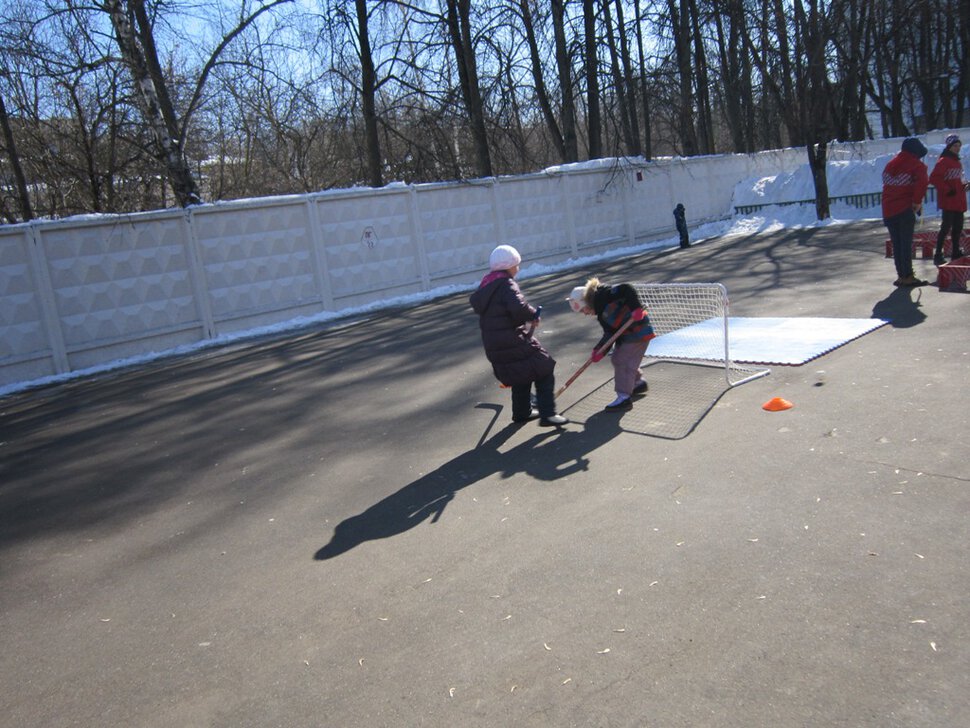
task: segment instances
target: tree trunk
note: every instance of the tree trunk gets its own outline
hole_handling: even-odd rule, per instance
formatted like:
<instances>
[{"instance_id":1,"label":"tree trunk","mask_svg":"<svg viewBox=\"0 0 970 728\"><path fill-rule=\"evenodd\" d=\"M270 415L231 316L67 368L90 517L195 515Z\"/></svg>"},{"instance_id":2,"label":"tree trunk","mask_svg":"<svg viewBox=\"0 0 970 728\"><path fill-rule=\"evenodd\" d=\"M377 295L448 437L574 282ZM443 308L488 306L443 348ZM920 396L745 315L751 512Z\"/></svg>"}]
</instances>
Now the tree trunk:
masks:
<instances>
[{"instance_id":1,"label":"tree trunk","mask_svg":"<svg viewBox=\"0 0 970 728\"><path fill-rule=\"evenodd\" d=\"M484 112L470 27L470 0L447 0L447 25L458 68L461 90L469 120L478 164L478 174L483 177L493 176Z\"/></svg>"},{"instance_id":2,"label":"tree trunk","mask_svg":"<svg viewBox=\"0 0 970 728\"><path fill-rule=\"evenodd\" d=\"M816 195L816 211L818 220L824 220L830 218L829 198L826 167L827 157L827 143L823 141L818 143L810 143L806 145L809 164L813 179Z\"/></svg>"},{"instance_id":3,"label":"tree trunk","mask_svg":"<svg viewBox=\"0 0 970 728\"><path fill-rule=\"evenodd\" d=\"M2 95L0 95L0 125L3 135L4 143L14 176L16 190L21 212L22 221L26 222L32 220L34 216L30 200L25 176L10 123L8 113ZM16 220L10 220L11 224Z\"/></svg>"},{"instance_id":4,"label":"tree trunk","mask_svg":"<svg viewBox=\"0 0 970 728\"><path fill-rule=\"evenodd\" d=\"M158 147L157 157L163 163L179 204L183 207L201 202L195 182L189 169L178 141L179 136L173 108L160 69L148 20L142 0L128 0L139 25L139 36L135 34L121 0L105 0L105 8L109 12L116 37L123 58L130 71L143 106L143 111L153 133Z\"/></svg>"},{"instance_id":5,"label":"tree trunk","mask_svg":"<svg viewBox=\"0 0 970 728\"><path fill-rule=\"evenodd\" d=\"M590 159L598 159L603 157L598 64L596 25L595 0L583 0L584 29L585 69L587 89L588 154Z\"/></svg>"},{"instance_id":6,"label":"tree trunk","mask_svg":"<svg viewBox=\"0 0 970 728\"><path fill-rule=\"evenodd\" d=\"M667 0L667 4L674 41L678 72L680 95L678 112L682 147L682 155L693 156L698 153L697 137L694 125L694 111L693 76L691 68L690 37L687 14L677 7L676 0ZM681 0L682 6L686 0Z\"/></svg>"},{"instance_id":7,"label":"tree trunk","mask_svg":"<svg viewBox=\"0 0 970 728\"><path fill-rule=\"evenodd\" d=\"M636 106L636 87L632 64L632 60L628 43L622 4L621 0L615 0L616 16L620 47L620 58L623 68L623 77L622 82L625 89L626 106L631 134L630 154L636 156L641 155L642 151L640 140L640 132Z\"/></svg>"},{"instance_id":8,"label":"tree trunk","mask_svg":"<svg viewBox=\"0 0 970 728\"><path fill-rule=\"evenodd\" d=\"M620 128L628 155L639 155L639 140L633 132L631 113L628 102L624 77L620 69L620 61L615 36L613 30L610 9L610 0L603 0L603 21L610 58L610 68L613 79L620 119ZM622 38L622 27L618 27L618 31Z\"/></svg>"},{"instance_id":9,"label":"tree trunk","mask_svg":"<svg viewBox=\"0 0 970 728\"><path fill-rule=\"evenodd\" d=\"M554 30L556 53L556 61L561 92L561 117L563 146L564 150L562 160L565 164L579 161L578 146L578 139L576 127L575 98L573 93L572 70L565 34L564 19L564 0L551 0L551 11Z\"/></svg>"},{"instance_id":10,"label":"tree trunk","mask_svg":"<svg viewBox=\"0 0 970 728\"><path fill-rule=\"evenodd\" d=\"M650 111L648 78L644 52L644 40L642 28L642 18L639 0L635 0L634 6L636 17L635 23L638 55L638 62L640 81L640 89L644 131L643 154L648 161L652 158Z\"/></svg>"},{"instance_id":11,"label":"tree trunk","mask_svg":"<svg viewBox=\"0 0 970 728\"><path fill-rule=\"evenodd\" d=\"M743 93L743 81L739 68L739 55L735 49L739 47L737 40L740 29L735 11L737 3L733 2L726 8L716 8L713 17L717 41L717 53L722 81L721 87L727 124L732 138L733 152L742 153L752 151L747 146L746 131L742 113ZM725 32L724 22L725 14L729 23L730 38Z\"/></svg>"},{"instance_id":12,"label":"tree trunk","mask_svg":"<svg viewBox=\"0 0 970 728\"><path fill-rule=\"evenodd\" d=\"M806 147L816 193L816 211L818 221L830 218L826 163L827 159L827 141L833 129L832 100L833 93L828 82L826 63L826 49L828 37L826 18L814 0L810 0L807 17L801 0L794 0L794 11L796 18L802 29L801 40L804 45L804 55L806 63L804 67L803 94L806 100L802 117Z\"/></svg>"},{"instance_id":13,"label":"tree trunk","mask_svg":"<svg viewBox=\"0 0 970 728\"><path fill-rule=\"evenodd\" d=\"M365 0L355 0L358 29L362 83L362 110L365 126L366 150L369 184L373 187L383 187L382 162L378 129L378 121L376 109L376 73L370 44L368 22L368 13Z\"/></svg>"},{"instance_id":14,"label":"tree trunk","mask_svg":"<svg viewBox=\"0 0 970 728\"><path fill-rule=\"evenodd\" d=\"M541 111L551 138L559 157L563 162L576 160L567 160L563 136L552 107L543 77L542 62L534 28L533 20L528 0L519 0L519 5L529 48L532 74Z\"/></svg>"},{"instance_id":15,"label":"tree trunk","mask_svg":"<svg viewBox=\"0 0 970 728\"><path fill-rule=\"evenodd\" d=\"M964 109L970 109L970 3L962 2L959 5L959 20L958 25L959 33L957 66L958 70L957 83L955 90L955 102L957 110L954 122L954 127L962 127L964 123Z\"/></svg>"},{"instance_id":16,"label":"tree trunk","mask_svg":"<svg viewBox=\"0 0 970 728\"><path fill-rule=\"evenodd\" d=\"M709 86L709 76L707 68L707 55L700 29L700 20L695 0L689 0L688 5L694 59L693 76L696 80L697 126L699 149L700 154L715 154L715 148Z\"/></svg>"}]
</instances>

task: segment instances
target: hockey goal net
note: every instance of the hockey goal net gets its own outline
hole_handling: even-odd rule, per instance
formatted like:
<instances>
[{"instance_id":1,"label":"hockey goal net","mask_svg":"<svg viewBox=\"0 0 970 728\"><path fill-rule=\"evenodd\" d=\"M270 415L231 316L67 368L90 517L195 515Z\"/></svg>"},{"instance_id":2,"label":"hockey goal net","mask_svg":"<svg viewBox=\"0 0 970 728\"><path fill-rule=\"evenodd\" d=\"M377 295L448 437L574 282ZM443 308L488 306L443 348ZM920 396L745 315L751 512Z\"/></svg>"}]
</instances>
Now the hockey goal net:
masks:
<instances>
[{"instance_id":1,"label":"hockey goal net","mask_svg":"<svg viewBox=\"0 0 970 728\"><path fill-rule=\"evenodd\" d=\"M734 386L769 373L768 369L740 365L732 361L730 354L728 302L727 289L720 283L673 283L667 284L633 283L658 338L651 341L644 360L673 361L723 368L728 386ZM677 332L675 336L663 337Z\"/></svg>"}]
</instances>

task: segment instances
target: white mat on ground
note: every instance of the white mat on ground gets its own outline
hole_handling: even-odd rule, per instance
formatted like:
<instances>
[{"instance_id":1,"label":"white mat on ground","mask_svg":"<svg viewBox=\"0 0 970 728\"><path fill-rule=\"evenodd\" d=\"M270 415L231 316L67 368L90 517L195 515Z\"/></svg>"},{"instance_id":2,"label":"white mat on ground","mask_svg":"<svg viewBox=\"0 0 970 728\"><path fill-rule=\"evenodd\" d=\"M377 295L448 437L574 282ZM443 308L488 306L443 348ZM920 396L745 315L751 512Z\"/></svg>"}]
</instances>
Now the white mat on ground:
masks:
<instances>
[{"instance_id":1,"label":"white mat on ground","mask_svg":"<svg viewBox=\"0 0 970 728\"><path fill-rule=\"evenodd\" d=\"M881 319L820 318L816 317L794 318L748 318L728 317L729 352L732 361L761 364L798 365L816 358L889 322ZM723 359L724 352L711 350L712 333L723 326L723 319L711 319L700 323L659 336L650 342L647 355L654 358Z\"/></svg>"}]
</instances>

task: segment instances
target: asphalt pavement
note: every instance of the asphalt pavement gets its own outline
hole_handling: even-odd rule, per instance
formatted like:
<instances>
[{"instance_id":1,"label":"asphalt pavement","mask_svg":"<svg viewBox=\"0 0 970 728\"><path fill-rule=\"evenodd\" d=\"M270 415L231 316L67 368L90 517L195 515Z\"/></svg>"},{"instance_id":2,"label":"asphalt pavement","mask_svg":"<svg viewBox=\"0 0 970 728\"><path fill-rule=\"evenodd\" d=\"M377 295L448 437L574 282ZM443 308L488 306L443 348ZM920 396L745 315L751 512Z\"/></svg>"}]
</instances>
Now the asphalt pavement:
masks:
<instances>
[{"instance_id":1,"label":"asphalt pavement","mask_svg":"<svg viewBox=\"0 0 970 728\"><path fill-rule=\"evenodd\" d=\"M467 294L0 398L0 724L6 727L359 726L954 727L970 725L970 569L966 552L970 503L970 294L895 288L882 225L873 221L706 240L687 250L655 251L585 269L520 281L528 299L545 307L539 337L557 359L560 383L581 365L600 334L593 320L574 315L562 299L590 274L617 281L725 283L734 316L888 318L891 323L801 366L772 366L770 375L730 389L711 389L674 367L652 379L650 392L628 413L603 413L588 403L609 385L609 362L593 365L561 396L562 412L575 421L561 430L511 423L508 394L491 377ZM650 430L661 405L683 417L675 434ZM779 395L795 405L784 412L765 412L761 404ZM934 278L931 262L918 260L916 274Z\"/></svg>"}]
</instances>

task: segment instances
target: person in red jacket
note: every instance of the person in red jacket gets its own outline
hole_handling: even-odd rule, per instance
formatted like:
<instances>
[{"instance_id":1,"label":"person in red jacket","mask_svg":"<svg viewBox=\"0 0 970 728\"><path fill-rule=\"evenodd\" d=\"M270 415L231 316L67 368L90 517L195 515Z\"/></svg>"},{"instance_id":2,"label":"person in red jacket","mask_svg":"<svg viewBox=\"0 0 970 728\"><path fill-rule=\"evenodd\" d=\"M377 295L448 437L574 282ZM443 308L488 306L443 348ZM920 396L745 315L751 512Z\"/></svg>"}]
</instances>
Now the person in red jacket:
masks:
<instances>
[{"instance_id":1,"label":"person in red jacket","mask_svg":"<svg viewBox=\"0 0 970 728\"><path fill-rule=\"evenodd\" d=\"M897 277L893 285L908 287L925 285L928 282L915 278L912 261L912 246L916 217L922 210L922 203L928 184L927 166L920 160L927 154L927 149L918 138L910 137L902 142L901 150L887 164L883 172L882 211L884 223L888 230L892 244Z\"/></svg>"},{"instance_id":2,"label":"person in red jacket","mask_svg":"<svg viewBox=\"0 0 970 728\"><path fill-rule=\"evenodd\" d=\"M967 195L968 183L963 175L963 170L959 155L962 143L957 134L949 134L945 140L945 147L930 175L929 181L937 190L937 206L941 210L942 220L936 243L934 262L937 266L944 264L945 260L943 253L944 242L949 232L952 241L951 259L962 257L963 253L960 249L960 240L963 228L964 214L967 209Z\"/></svg>"}]
</instances>

